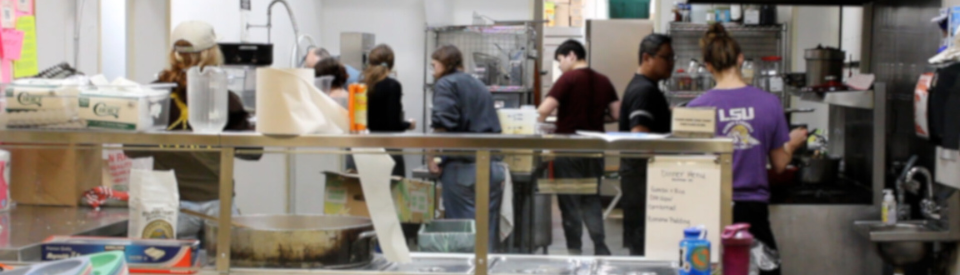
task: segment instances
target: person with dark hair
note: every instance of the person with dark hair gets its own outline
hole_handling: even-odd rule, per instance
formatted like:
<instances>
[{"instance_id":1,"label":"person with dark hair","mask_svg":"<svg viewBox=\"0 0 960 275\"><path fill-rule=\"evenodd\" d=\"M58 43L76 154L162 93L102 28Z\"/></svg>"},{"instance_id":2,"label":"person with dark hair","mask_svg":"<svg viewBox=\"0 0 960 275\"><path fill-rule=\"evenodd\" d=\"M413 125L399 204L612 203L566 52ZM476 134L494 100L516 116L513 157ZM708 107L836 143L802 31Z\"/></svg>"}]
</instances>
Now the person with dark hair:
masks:
<instances>
[{"instance_id":1,"label":"person with dark hair","mask_svg":"<svg viewBox=\"0 0 960 275\"><path fill-rule=\"evenodd\" d=\"M397 80L389 77L394 64L395 59L393 50L388 45L380 44L373 48L369 53L367 69L363 72L362 82L368 86L367 98L368 111L368 129L374 133L395 133L415 129L415 121L403 119L402 86ZM395 162L392 174L396 176L405 177L405 162L401 154L391 155ZM388 151L399 152L399 149L388 149Z\"/></svg>"},{"instance_id":2,"label":"person with dark hair","mask_svg":"<svg viewBox=\"0 0 960 275\"><path fill-rule=\"evenodd\" d=\"M463 57L460 50L450 44L438 48L431 56L432 60L433 75L435 79L433 105L431 112L431 127L437 133L470 133L493 134L501 133L500 122L493 103L492 94L484 84L475 78L461 71L463 64ZM439 164L434 157L437 153L428 151L426 161L431 173L440 175L440 181L443 185L442 197L446 219L475 219L476 158L468 156L444 156ZM491 251L495 251L498 243L501 199L503 195L503 182L505 178L505 169L499 163L499 157L492 157L489 178L489 243Z\"/></svg>"},{"instance_id":3,"label":"person with dark hair","mask_svg":"<svg viewBox=\"0 0 960 275\"><path fill-rule=\"evenodd\" d=\"M316 68L316 65L322 60L329 58L333 58L336 60L340 60L337 58L332 56L326 49L318 47L311 47L307 49L307 54L300 60L304 68ZM361 73L356 69L351 66L345 64L341 64L345 69L347 76L345 83L347 85L351 84L358 83Z\"/></svg>"},{"instance_id":4,"label":"person with dark hair","mask_svg":"<svg viewBox=\"0 0 960 275\"><path fill-rule=\"evenodd\" d=\"M582 44L573 40L568 40L559 46L554 56L563 74L554 84L546 98L538 108L539 122L544 123L548 117L557 110L556 134L574 134L578 131L604 132L604 125L608 118L615 122L619 114L620 103L615 89L611 81L605 76L589 68L586 59L586 50ZM584 221L595 246L595 255L612 255L605 242L605 238L601 200L598 189L596 194L582 195L558 195L559 206L562 213L563 225L568 250L573 254L581 254L583 226ZM553 178L568 179L596 180L598 186L604 171L603 158L580 158L558 157L553 162Z\"/></svg>"},{"instance_id":5,"label":"person with dark hair","mask_svg":"<svg viewBox=\"0 0 960 275\"><path fill-rule=\"evenodd\" d=\"M348 93L346 89L346 83L348 76L346 69L339 61L332 57L328 57L321 60L313 67L315 71L315 77L332 76L333 80L331 83L331 91L324 91L331 97L335 99L348 98Z\"/></svg>"},{"instance_id":6,"label":"person with dark hair","mask_svg":"<svg viewBox=\"0 0 960 275\"><path fill-rule=\"evenodd\" d=\"M750 231L756 239L773 249L778 248L770 226L768 205L770 196L767 167L768 160L775 173L782 173L791 159L793 151L804 143L807 137L807 129L798 129L788 132L788 123L783 115L782 104L777 96L745 83L740 73L744 57L738 44L726 31L722 24L713 24L700 41L704 63L717 82L717 86L689 103L689 107L715 107L717 111L716 135L732 138L734 143L733 166L733 218L735 223L750 223ZM780 274L780 269L769 272L761 272L761 274Z\"/></svg>"},{"instance_id":7,"label":"person with dark hair","mask_svg":"<svg viewBox=\"0 0 960 275\"><path fill-rule=\"evenodd\" d=\"M661 34L651 34L643 39L639 47L638 58L638 68L634 77L625 89L619 121L619 131L624 132L667 134L671 132L672 116L668 101L658 86L658 82L671 78L675 60L671 37ZM641 256L645 254L645 230L647 175L646 167L648 159L622 158L620 169L622 198L620 202L624 215L624 242L631 255Z\"/></svg>"}]
</instances>

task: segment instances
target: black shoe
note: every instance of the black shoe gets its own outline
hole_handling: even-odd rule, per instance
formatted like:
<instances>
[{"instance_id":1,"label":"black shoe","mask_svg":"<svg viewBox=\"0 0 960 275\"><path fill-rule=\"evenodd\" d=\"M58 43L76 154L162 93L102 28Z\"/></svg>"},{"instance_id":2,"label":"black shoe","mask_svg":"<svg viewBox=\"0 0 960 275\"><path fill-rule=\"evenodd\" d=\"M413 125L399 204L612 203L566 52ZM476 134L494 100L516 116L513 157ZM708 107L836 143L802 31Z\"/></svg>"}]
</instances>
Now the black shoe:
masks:
<instances>
[{"instance_id":1,"label":"black shoe","mask_svg":"<svg viewBox=\"0 0 960 275\"><path fill-rule=\"evenodd\" d=\"M612 255L612 254L608 247L604 244L597 244L595 248L595 256L608 256Z\"/></svg>"}]
</instances>

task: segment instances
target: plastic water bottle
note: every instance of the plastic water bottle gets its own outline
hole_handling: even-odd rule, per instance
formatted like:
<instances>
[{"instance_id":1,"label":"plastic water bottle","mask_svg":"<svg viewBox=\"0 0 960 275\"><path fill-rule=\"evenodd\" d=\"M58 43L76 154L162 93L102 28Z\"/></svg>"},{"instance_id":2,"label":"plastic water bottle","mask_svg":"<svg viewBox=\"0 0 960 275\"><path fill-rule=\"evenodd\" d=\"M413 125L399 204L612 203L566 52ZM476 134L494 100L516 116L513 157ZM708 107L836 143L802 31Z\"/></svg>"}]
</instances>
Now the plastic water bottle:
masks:
<instances>
[{"instance_id":1,"label":"plastic water bottle","mask_svg":"<svg viewBox=\"0 0 960 275\"><path fill-rule=\"evenodd\" d=\"M227 87L227 74L221 69L217 67L207 66L202 69L199 67L191 67L187 72L188 79L187 88L187 99L189 123L195 133L221 133L228 121L228 103L229 97Z\"/></svg>"},{"instance_id":2,"label":"plastic water bottle","mask_svg":"<svg viewBox=\"0 0 960 275\"><path fill-rule=\"evenodd\" d=\"M723 246L723 275L746 275L750 274L750 252L754 239L753 235L749 232L750 224L741 223L732 225L725 227L721 237L721 241Z\"/></svg>"},{"instance_id":3,"label":"plastic water bottle","mask_svg":"<svg viewBox=\"0 0 960 275\"><path fill-rule=\"evenodd\" d=\"M711 275L711 245L707 239L707 234L706 229L699 227L691 227L684 230L684 237L680 243L680 275Z\"/></svg>"}]
</instances>

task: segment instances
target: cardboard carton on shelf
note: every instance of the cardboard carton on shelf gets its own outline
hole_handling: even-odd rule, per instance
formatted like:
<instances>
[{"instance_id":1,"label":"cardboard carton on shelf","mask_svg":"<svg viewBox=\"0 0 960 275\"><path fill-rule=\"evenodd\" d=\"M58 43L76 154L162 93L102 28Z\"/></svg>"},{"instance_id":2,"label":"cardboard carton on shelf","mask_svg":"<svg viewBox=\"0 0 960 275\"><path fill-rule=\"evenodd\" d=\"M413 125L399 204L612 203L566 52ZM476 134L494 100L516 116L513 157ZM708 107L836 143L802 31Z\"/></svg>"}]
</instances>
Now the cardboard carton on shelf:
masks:
<instances>
[{"instance_id":1,"label":"cardboard carton on shelf","mask_svg":"<svg viewBox=\"0 0 960 275\"><path fill-rule=\"evenodd\" d=\"M570 16L571 8L569 4L563 3L557 3L555 7L555 22L552 26L559 27L570 27Z\"/></svg>"},{"instance_id":2,"label":"cardboard carton on shelf","mask_svg":"<svg viewBox=\"0 0 960 275\"><path fill-rule=\"evenodd\" d=\"M436 203L436 192L434 183L396 177L391 180L391 194L401 223L411 223L416 224L427 223L433 220ZM324 213L331 215L346 215L370 217L358 175L327 171L326 176L326 181L324 205Z\"/></svg>"},{"instance_id":3,"label":"cardboard carton on shelf","mask_svg":"<svg viewBox=\"0 0 960 275\"><path fill-rule=\"evenodd\" d=\"M102 151L94 147L71 146L66 148L39 149L31 148L14 148L9 150L11 154L11 177L10 190L13 201L19 204L28 205L69 206L78 206L82 195L85 191L101 185L102 167Z\"/></svg>"},{"instance_id":4,"label":"cardboard carton on shelf","mask_svg":"<svg viewBox=\"0 0 960 275\"><path fill-rule=\"evenodd\" d=\"M571 17L570 20L571 21L570 24L571 27L584 27L585 25L585 20L582 16L580 17Z\"/></svg>"}]
</instances>

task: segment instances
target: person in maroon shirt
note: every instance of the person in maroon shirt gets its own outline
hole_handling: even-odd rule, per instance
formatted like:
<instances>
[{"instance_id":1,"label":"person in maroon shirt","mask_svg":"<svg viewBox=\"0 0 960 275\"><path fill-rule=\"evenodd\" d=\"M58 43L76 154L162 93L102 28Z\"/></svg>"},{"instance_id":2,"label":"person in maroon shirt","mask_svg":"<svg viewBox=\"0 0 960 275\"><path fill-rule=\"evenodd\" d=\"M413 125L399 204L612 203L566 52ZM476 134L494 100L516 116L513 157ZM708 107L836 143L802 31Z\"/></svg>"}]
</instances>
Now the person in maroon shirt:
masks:
<instances>
[{"instance_id":1,"label":"person in maroon shirt","mask_svg":"<svg viewBox=\"0 0 960 275\"><path fill-rule=\"evenodd\" d=\"M564 74L555 82L547 97L538 109L540 123L545 122L547 117L557 110L556 134L574 134L578 131L604 132L604 122L617 122L620 103L613 84L607 77L589 68L585 59L586 51L582 44L573 40L568 40L559 46L555 54L555 58ZM611 253L604 240L605 236L602 215L602 207L598 189L596 194L582 195L558 195L559 206L562 213L563 225L568 250L573 254L580 254L582 246L581 239L584 221L595 246L595 255L610 255ZM603 158L569 158L561 157L554 160L552 178L596 180L598 186L604 171Z\"/></svg>"}]
</instances>

